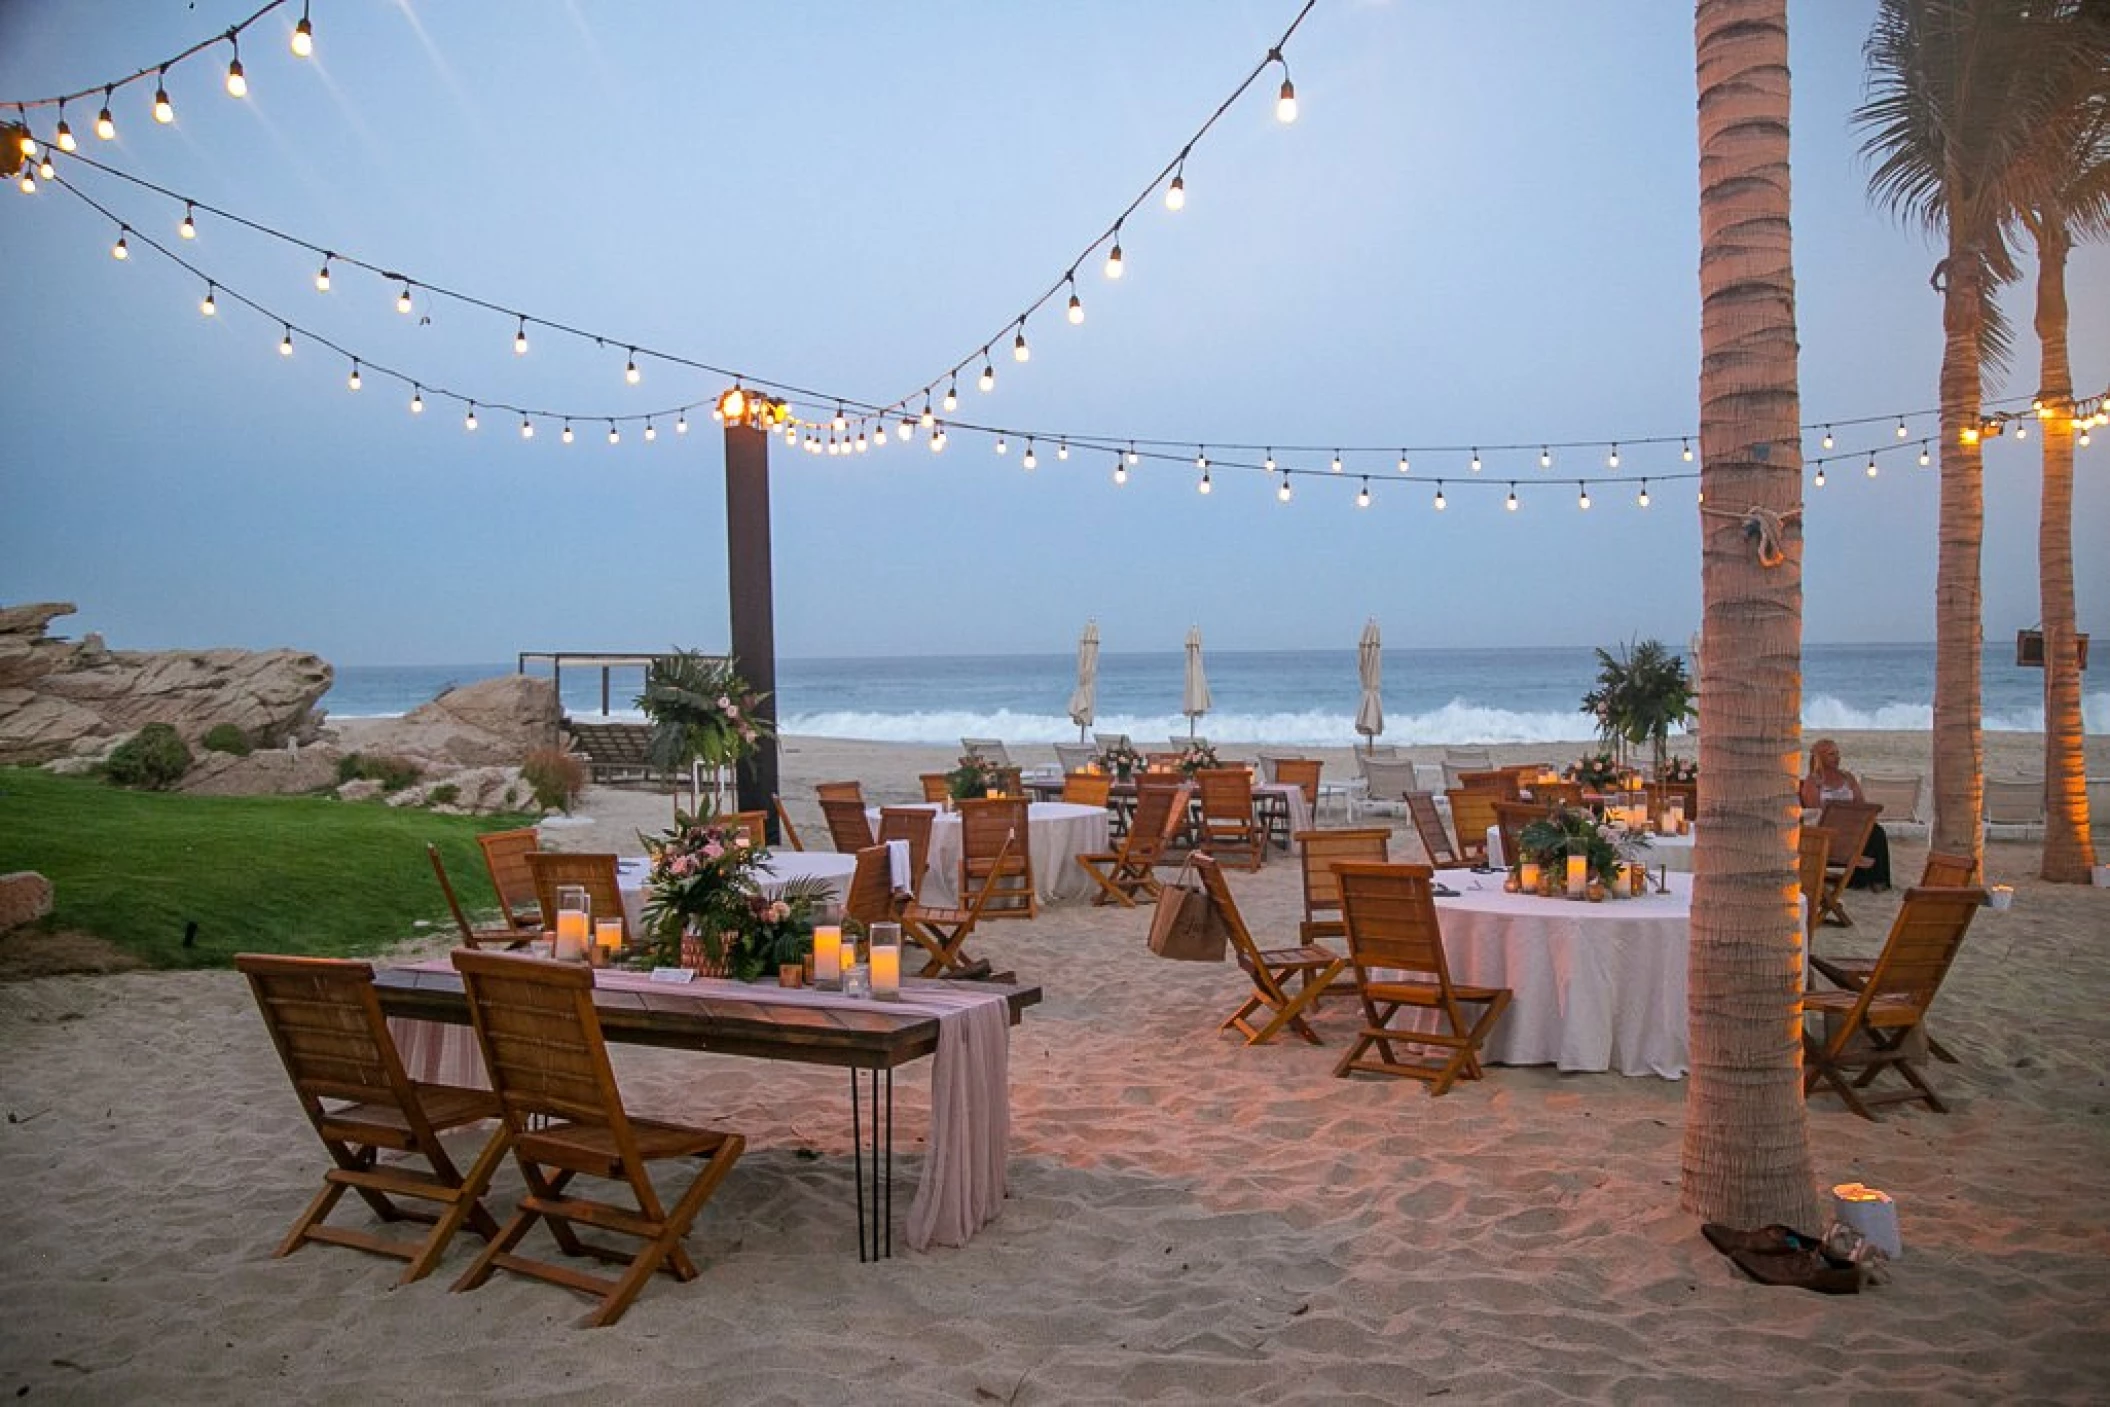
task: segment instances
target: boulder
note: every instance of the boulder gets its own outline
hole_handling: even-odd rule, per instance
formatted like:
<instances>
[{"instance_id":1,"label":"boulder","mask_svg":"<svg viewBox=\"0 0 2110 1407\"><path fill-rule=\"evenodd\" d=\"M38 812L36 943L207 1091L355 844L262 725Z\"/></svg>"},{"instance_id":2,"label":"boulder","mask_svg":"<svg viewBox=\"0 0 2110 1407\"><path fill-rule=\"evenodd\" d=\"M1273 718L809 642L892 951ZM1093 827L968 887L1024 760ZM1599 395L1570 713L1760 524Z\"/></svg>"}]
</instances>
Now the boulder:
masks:
<instances>
[{"instance_id":1,"label":"boulder","mask_svg":"<svg viewBox=\"0 0 2110 1407\"><path fill-rule=\"evenodd\" d=\"M397 755L428 763L456 767L518 767L532 750L557 746L562 714L553 681L514 674L453 688L405 715L361 731L360 752Z\"/></svg>"},{"instance_id":2,"label":"boulder","mask_svg":"<svg viewBox=\"0 0 2110 1407\"><path fill-rule=\"evenodd\" d=\"M19 927L46 916L52 911L54 899L53 886L46 877L38 873L26 871L0 875L0 933Z\"/></svg>"},{"instance_id":3,"label":"boulder","mask_svg":"<svg viewBox=\"0 0 2110 1407\"><path fill-rule=\"evenodd\" d=\"M309 794L330 789L336 784L339 750L324 744L295 750L283 748L260 750L243 757L211 752L203 753L179 785L181 791L209 795Z\"/></svg>"}]
</instances>

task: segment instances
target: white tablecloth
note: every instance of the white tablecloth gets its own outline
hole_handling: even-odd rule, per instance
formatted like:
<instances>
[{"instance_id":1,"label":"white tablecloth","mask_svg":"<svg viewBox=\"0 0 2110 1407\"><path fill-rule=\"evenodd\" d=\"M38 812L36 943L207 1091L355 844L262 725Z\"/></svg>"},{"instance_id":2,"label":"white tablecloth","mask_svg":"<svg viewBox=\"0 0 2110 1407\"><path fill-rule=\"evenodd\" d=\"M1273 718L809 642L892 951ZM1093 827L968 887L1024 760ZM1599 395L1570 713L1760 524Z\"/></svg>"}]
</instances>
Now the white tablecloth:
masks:
<instances>
[{"instance_id":1,"label":"white tablecloth","mask_svg":"<svg viewBox=\"0 0 2110 1407\"><path fill-rule=\"evenodd\" d=\"M1638 852L1638 857L1652 869L1666 868L1673 872L1689 874L1693 872L1695 839L1695 832L1689 827L1685 835L1679 836L1652 835L1646 848Z\"/></svg>"},{"instance_id":2,"label":"white tablecloth","mask_svg":"<svg viewBox=\"0 0 2110 1407\"><path fill-rule=\"evenodd\" d=\"M1077 854L1109 851L1110 814L1105 808L1074 803L1029 802L1029 842L1036 890L1041 904L1088 900L1098 890L1090 875L1074 862ZM961 841L960 819L957 813L940 810L933 825L926 871L919 897L926 905L957 906ZM878 810L867 810L876 828Z\"/></svg>"},{"instance_id":3,"label":"white tablecloth","mask_svg":"<svg viewBox=\"0 0 2110 1407\"><path fill-rule=\"evenodd\" d=\"M845 903L855 866L855 856L836 853L777 849L756 870L762 893L775 898L794 879L820 879L828 882L836 905ZM648 896L649 860L643 857L624 857L618 860L618 882L632 935L643 935L642 912ZM889 842L892 883L896 889L906 889L909 878L909 860L906 841Z\"/></svg>"},{"instance_id":4,"label":"white tablecloth","mask_svg":"<svg viewBox=\"0 0 2110 1407\"><path fill-rule=\"evenodd\" d=\"M1692 879L1672 872L1669 893L1598 903L1504 893L1502 875L1449 870L1438 878L1462 894L1436 900L1452 976L1459 984L1508 987L1514 992L1510 1008L1491 1033L1482 1052L1493 1063L1554 1064L1565 1071L1606 1071L1680 1079L1688 1072L1687 955Z\"/></svg>"},{"instance_id":5,"label":"white tablecloth","mask_svg":"<svg viewBox=\"0 0 2110 1407\"><path fill-rule=\"evenodd\" d=\"M1301 787L1293 783L1264 783L1256 781L1251 788L1256 801L1263 796L1279 798L1288 806L1290 835L1314 828L1313 811Z\"/></svg>"}]
</instances>

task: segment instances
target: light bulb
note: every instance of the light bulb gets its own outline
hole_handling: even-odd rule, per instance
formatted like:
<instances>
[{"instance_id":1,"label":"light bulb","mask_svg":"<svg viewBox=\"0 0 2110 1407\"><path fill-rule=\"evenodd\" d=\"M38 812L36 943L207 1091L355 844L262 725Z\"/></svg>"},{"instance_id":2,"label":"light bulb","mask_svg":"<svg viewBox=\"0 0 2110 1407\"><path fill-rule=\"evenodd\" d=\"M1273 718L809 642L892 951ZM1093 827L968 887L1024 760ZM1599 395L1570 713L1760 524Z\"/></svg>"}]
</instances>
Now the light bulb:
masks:
<instances>
[{"instance_id":1,"label":"light bulb","mask_svg":"<svg viewBox=\"0 0 2110 1407\"><path fill-rule=\"evenodd\" d=\"M1342 460L1339 450L1335 450L1331 460L1331 472L1338 474L1342 471Z\"/></svg>"},{"instance_id":2,"label":"light bulb","mask_svg":"<svg viewBox=\"0 0 2110 1407\"><path fill-rule=\"evenodd\" d=\"M641 372L635 361L635 348L630 350L630 357L626 364L624 375L626 380L630 384L638 384L641 379Z\"/></svg>"},{"instance_id":3,"label":"light bulb","mask_svg":"<svg viewBox=\"0 0 2110 1407\"><path fill-rule=\"evenodd\" d=\"M64 105L63 100L60 104L60 115L55 134L57 147L63 152L72 153L77 150L77 143L70 127L64 116Z\"/></svg>"},{"instance_id":4,"label":"light bulb","mask_svg":"<svg viewBox=\"0 0 2110 1407\"><path fill-rule=\"evenodd\" d=\"M1865 468L1866 476L1872 478L1877 477L1879 470L1877 460L1872 454Z\"/></svg>"},{"instance_id":5,"label":"light bulb","mask_svg":"<svg viewBox=\"0 0 2110 1407\"><path fill-rule=\"evenodd\" d=\"M1684 462L1692 462L1693 458L1693 452L1688 440L1682 443L1682 458Z\"/></svg>"},{"instance_id":6,"label":"light bulb","mask_svg":"<svg viewBox=\"0 0 2110 1407\"><path fill-rule=\"evenodd\" d=\"M1821 441L1822 448L1829 450L1834 447L1834 437L1830 427L1826 425L1824 434Z\"/></svg>"},{"instance_id":7,"label":"light bulb","mask_svg":"<svg viewBox=\"0 0 2110 1407\"><path fill-rule=\"evenodd\" d=\"M1069 450L1066 439L1059 441L1057 455L1059 461L1066 461L1069 456Z\"/></svg>"},{"instance_id":8,"label":"light bulb","mask_svg":"<svg viewBox=\"0 0 2110 1407\"><path fill-rule=\"evenodd\" d=\"M1209 466L1209 462L1206 456L1205 447L1198 447L1197 454L1194 461L1196 469L1206 472Z\"/></svg>"},{"instance_id":9,"label":"light bulb","mask_svg":"<svg viewBox=\"0 0 2110 1407\"><path fill-rule=\"evenodd\" d=\"M648 417L642 437L649 443L656 441L657 433L653 421Z\"/></svg>"},{"instance_id":10,"label":"light bulb","mask_svg":"<svg viewBox=\"0 0 2110 1407\"><path fill-rule=\"evenodd\" d=\"M920 415L920 425L926 429L934 428L935 419L930 402L927 398Z\"/></svg>"},{"instance_id":11,"label":"light bulb","mask_svg":"<svg viewBox=\"0 0 2110 1407\"><path fill-rule=\"evenodd\" d=\"M608 442L611 446L620 444L620 430L612 420L609 423Z\"/></svg>"},{"instance_id":12,"label":"light bulb","mask_svg":"<svg viewBox=\"0 0 2110 1407\"><path fill-rule=\"evenodd\" d=\"M1647 482L1644 478L1637 496L1637 506L1646 509L1650 504L1650 497L1647 486Z\"/></svg>"},{"instance_id":13,"label":"light bulb","mask_svg":"<svg viewBox=\"0 0 2110 1407\"><path fill-rule=\"evenodd\" d=\"M18 140L21 153L25 158L34 158L38 153L37 143L26 127L27 117L26 108L18 106L18 119L24 123L22 134Z\"/></svg>"},{"instance_id":14,"label":"light bulb","mask_svg":"<svg viewBox=\"0 0 2110 1407\"><path fill-rule=\"evenodd\" d=\"M1073 325L1081 325L1085 317L1084 308L1078 295L1073 288L1067 307L1067 319Z\"/></svg>"},{"instance_id":15,"label":"light bulb","mask_svg":"<svg viewBox=\"0 0 2110 1407\"><path fill-rule=\"evenodd\" d=\"M1272 453L1271 447L1269 447L1266 452L1264 460L1264 469L1269 472L1273 472L1276 468L1276 461Z\"/></svg>"},{"instance_id":16,"label":"light bulb","mask_svg":"<svg viewBox=\"0 0 2110 1407\"><path fill-rule=\"evenodd\" d=\"M1129 465L1133 466L1139 463L1139 455L1136 449L1134 442L1130 441L1126 454L1126 461Z\"/></svg>"},{"instance_id":17,"label":"light bulb","mask_svg":"<svg viewBox=\"0 0 2110 1407\"><path fill-rule=\"evenodd\" d=\"M2089 432L2084 429L2078 435L2076 441L2077 446L2081 448L2085 448L2090 447L2091 439Z\"/></svg>"},{"instance_id":18,"label":"light bulb","mask_svg":"<svg viewBox=\"0 0 2110 1407\"><path fill-rule=\"evenodd\" d=\"M1287 124L1295 122L1298 112L1296 96L1292 83L1286 75L1279 92L1275 111L1278 121Z\"/></svg>"},{"instance_id":19,"label":"light bulb","mask_svg":"<svg viewBox=\"0 0 2110 1407\"><path fill-rule=\"evenodd\" d=\"M1552 458L1550 454L1550 446L1542 446L1542 450L1539 462L1542 469L1550 468L1552 463Z\"/></svg>"},{"instance_id":20,"label":"light bulb","mask_svg":"<svg viewBox=\"0 0 2110 1407\"><path fill-rule=\"evenodd\" d=\"M293 354L294 348L289 328L283 335L279 350L282 356L289 357Z\"/></svg>"},{"instance_id":21,"label":"light bulb","mask_svg":"<svg viewBox=\"0 0 2110 1407\"><path fill-rule=\"evenodd\" d=\"M2018 440L2022 440L2027 438L2027 427L2026 422L2018 421L2014 424L2014 437Z\"/></svg>"},{"instance_id":22,"label":"light bulb","mask_svg":"<svg viewBox=\"0 0 2110 1407\"><path fill-rule=\"evenodd\" d=\"M1918 457L1918 462L1921 467L1926 467L1930 465L1931 461L1931 454L1928 446L1923 442L1922 448Z\"/></svg>"},{"instance_id":23,"label":"light bulb","mask_svg":"<svg viewBox=\"0 0 2110 1407\"><path fill-rule=\"evenodd\" d=\"M1482 462L1477 447L1472 452L1470 464L1471 472L1476 473L1480 472L1482 467Z\"/></svg>"},{"instance_id":24,"label":"light bulb","mask_svg":"<svg viewBox=\"0 0 2110 1407\"><path fill-rule=\"evenodd\" d=\"M1820 463L1816 471L1813 482L1813 486L1820 489L1826 485L1826 475L1823 467Z\"/></svg>"},{"instance_id":25,"label":"light bulb","mask_svg":"<svg viewBox=\"0 0 2110 1407\"><path fill-rule=\"evenodd\" d=\"M684 412L678 415L677 421L675 427L677 435L684 435L688 433L688 424Z\"/></svg>"},{"instance_id":26,"label":"light bulb","mask_svg":"<svg viewBox=\"0 0 2110 1407\"><path fill-rule=\"evenodd\" d=\"M1447 510L1447 501L1443 489L1443 484L1439 480L1433 500L1433 509L1440 512Z\"/></svg>"},{"instance_id":27,"label":"light bulb","mask_svg":"<svg viewBox=\"0 0 2110 1407\"><path fill-rule=\"evenodd\" d=\"M157 123L167 125L174 121L174 109L165 88L166 67L161 69L153 104L153 116Z\"/></svg>"},{"instance_id":28,"label":"light bulb","mask_svg":"<svg viewBox=\"0 0 2110 1407\"><path fill-rule=\"evenodd\" d=\"M520 426L520 435L523 440L532 439L535 433L532 421L524 416Z\"/></svg>"},{"instance_id":29,"label":"light bulb","mask_svg":"<svg viewBox=\"0 0 2110 1407\"><path fill-rule=\"evenodd\" d=\"M315 287L320 292L327 292L330 287L329 259L326 257L315 277Z\"/></svg>"},{"instance_id":30,"label":"light bulb","mask_svg":"<svg viewBox=\"0 0 2110 1407\"><path fill-rule=\"evenodd\" d=\"M1591 506L1591 501L1586 484L1579 487L1578 506L1580 510L1587 511Z\"/></svg>"},{"instance_id":31,"label":"light bulb","mask_svg":"<svg viewBox=\"0 0 2110 1407\"><path fill-rule=\"evenodd\" d=\"M361 389L363 382L358 361L354 359L351 365L351 369L347 379L347 386L350 391L356 392Z\"/></svg>"},{"instance_id":32,"label":"light bulb","mask_svg":"<svg viewBox=\"0 0 2110 1407\"><path fill-rule=\"evenodd\" d=\"M290 44L291 50L294 55L305 58L311 56L313 51L313 33L312 26L304 5L303 15L297 24L291 37Z\"/></svg>"},{"instance_id":33,"label":"light bulb","mask_svg":"<svg viewBox=\"0 0 2110 1407\"><path fill-rule=\"evenodd\" d=\"M246 96L248 92L248 85L237 51L236 55L231 61L226 75L225 86L229 95L238 99Z\"/></svg>"},{"instance_id":34,"label":"light bulb","mask_svg":"<svg viewBox=\"0 0 2110 1407\"><path fill-rule=\"evenodd\" d=\"M216 315L215 286L209 283L204 297L200 305L201 314L210 317Z\"/></svg>"},{"instance_id":35,"label":"light bulb","mask_svg":"<svg viewBox=\"0 0 2110 1407\"><path fill-rule=\"evenodd\" d=\"M948 413L956 410L958 405L955 374L942 400L943 407Z\"/></svg>"},{"instance_id":36,"label":"light bulb","mask_svg":"<svg viewBox=\"0 0 2110 1407\"><path fill-rule=\"evenodd\" d=\"M1122 248L1116 235L1104 268L1105 275L1108 279L1117 280L1123 276L1124 268Z\"/></svg>"},{"instance_id":37,"label":"light bulb","mask_svg":"<svg viewBox=\"0 0 2110 1407\"><path fill-rule=\"evenodd\" d=\"M1980 437L1980 430L1974 426L1963 426L1959 432L1959 442L1967 446L1979 443Z\"/></svg>"},{"instance_id":38,"label":"light bulb","mask_svg":"<svg viewBox=\"0 0 2110 1407\"><path fill-rule=\"evenodd\" d=\"M839 456L841 452L841 447L832 431L825 445L825 453L831 457Z\"/></svg>"},{"instance_id":39,"label":"light bulb","mask_svg":"<svg viewBox=\"0 0 2110 1407\"><path fill-rule=\"evenodd\" d=\"M570 422L567 418L563 423L561 434L561 439L563 443L568 445L574 442L574 432Z\"/></svg>"},{"instance_id":40,"label":"light bulb","mask_svg":"<svg viewBox=\"0 0 2110 1407\"><path fill-rule=\"evenodd\" d=\"M1508 511L1513 512L1518 511L1519 503L1513 483L1510 488L1506 506Z\"/></svg>"},{"instance_id":41,"label":"light bulb","mask_svg":"<svg viewBox=\"0 0 2110 1407\"><path fill-rule=\"evenodd\" d=\"M977 384L982 392L991 392L995 383L995 378L992 364L985 360L985 364L980 373ZM985 347L985 359L988 351Z\"/></svg>"},{"instance_id":42,"label":"light bulb","mask_svg":"<svg viewBox=\"0 0 2110 1407\"><path fill-rule=\"evenodd\" d=\"M1371 502L1371 495L1366 478L1362 483L1357 496L1356 503L1359 508L1367 508Z\"/></svg>"},{"instance_id":43,"label":"light bulb","mask_svg":"<svg viewBox=\"0 0 2110 1407\"><path fill-rule=\"evenodd\" d=\"M1282 478L1277 491L1278 500L1284 503L1290 502L1293 495L1292 488L1289 476L1285 474Z\"/></svg>"},{"instance_id":44,"label":"light bulb","mask_svg":"<svg viewBox=\"0 0 2110 1407\"><path fill-rule=\"evenodd\" d=\"M837 409L831 422L831 428L836 432L841 433L847 430L847 419L843 405L839 401Z\"/></svg>"},{"instance_id":45,"label":"light bulb","mask_svg":"<svg viewBox=\"0 0 2110 1407\"><path fill-rule=\"evenodd\" d=\"M465 430L472 432L478 428L478 418L476 414L475 405L471 401L466 412L464 422Z\"/></svg>"},{"instance_id":46,"label":"light bulb","mask_svg":"<svg viewBox=\"0 0 2110 1407\"><path fill-rule=\"evenodd\" d=\"M414 391L409 407L413 414L421 414L424 408L421 387L414 386Z\"/></svg>"},{"instance_id":47,"label":"light bulb","mask_svg":"<svg viewBox=\"0 0 2110 1407\"><path fill-rule=\"evenodd\" d=\"M1618 447L1615 442L1611 447L1607 461L1607 468L1615 469L1619 468L1620 458Z\"/></svg>"},{"instance_id":48,"label":"light bulb","mask_svg":"<svg viewBox=\"0 0 2110 1407\"><path fill-rule=\"evenodd\" d=\"M516 331L516 337L513 344L516 355L525 355L529 349L529 342L525 332L524 317L519 319Z\"/></svg>"},{"instance_id":49,"label":"light bulb","mask_svg":"<svg viewBox=\"0 0 2110 1407\"><path fill-rule=\"evenodd\" d=\"M900 441L907 441L913 434L914 426L909 418L905 417L898 423L896 430L896 438Z\"/></svg>"},{"instance_id":50,"label":"light bulb","mask_svg":"<svg viewBox=\"0 0 2110 1407\"><path fill-rule=\"evenodd\" d=\"M1176 174L1167 189L1165 203L1167 209L1173 211L1181 210L1185 203L1185 192L1183 175Z\"/></svg>"},{"instance_id":51,"label":"light bulb","mask_svg":"<svg viewBox=\"0 0 2110 1407\"><path fill-rule=\"evenodd\" d=\"M1398 456L1397 471L1401 474L1406 474L1410 472L1410 463L1406 452L1403 448Z\"/></svg>"},{"instance_id":52,"label":"light bulb","mask_svg":"<svg viewBox=\"0 0 2110 1407\"><path fill-rule=\"evenodd\" d=\"M1897 438L1902 439L1907 438L1908 432L1906 424L1903 418L1901 418L1896 428L1896 434Z\"/></svg>"},{"instance_id":53,"label":"light bulb","mask_svg":"<svg viewBox=\"0 0 2110 1407\"><path fill-rule=\"evenodd\" d=\"M1209 473L1204 469L1198 484L1198 492L1203 495L1209 495L1212 491L1212 482Z\"/></svg>"},{"instance_id":54,"label":"light bulb","mask_svg":"<svg viewBox=\"0 0 2110 1407\"><path fill-rule=\"evenodd\" d=\"M18 183L22 191L27 194L33 194L36 189L36 180L34 169L25 163L21 170Z\"/></svg>"},{"instance_id":55,"label":"light bulb","mask_svg":"<svg viewBox=\"0 0 2110 1407\"><path fill-rule=\"evenodd\" d=\"M179 235L182 239L189 240L195 239L197 233L193 214L193 207L187 202L185 215L179 227Z\"/></svg>"},{"instance_id":56,"label":"light bulb","mask_svg":"<svg viewBox=\"0 0 2110 1407\"><path fill-rule=\"evenodd\" d=\"M855 441L855 449L859 454L868 452L870 445L866 433L861 430Z\"/></svg>"},{"instance_id":57,"label":"light bulb","mask_svg":"<svg viewBox=\"0 0 2110 1407\"><path fill-rule=\"evenodd\" d=\"M1014 340L1013 355L1015 361L1022 363L1027 362L1030 358L1030 350L1023 331L1023 322L1020 323L1018 332Z\"/></svg>"},{"instance_id":58,"label":"light bulb","mask_svg":"<svg viewBox=\"0 0 2110 1407\"><path fill-rule=\"evenodd\" d=\"M410 284L406 281L401 288L396 304L397 311L402 314L408 314L412 311L413 303Z\"/></svg>"},{"instance_id":59,"label":"light bulb","mask_svg":"<svg viewBox=\"0 0 2110 1407\"><path fill-rule=\"evenodd\" d=\"M1000 456L1006 455L1008 448L1007 440L1000 434L996 440L994 446L995 453Z\"/></svg>"},{"instance_id":60,"label":"light bulb","mask_svg":"<svg viewBox=\"0 0 2110 1407\"><path fill-rule=\"evenodd\" d=\"M104 140L114 139L116 132L114 119L108 104L111 89L106 88L104 103L99 112L95 127L98 138Z\"/></svg>"},{"instance_id":61,"label":"light bulb","mask_svg":"<svg viewBox=\"0 0 2110 1407\"><path fill-rule=\"evenodd\" d=\"M944 427L940 424L931 440L931 445L933 452L942 452L947 443L947 435Z\"/></svg>"},{"instance_id":62,"label":"light bulb","mask_svg":"<svg viewBox=\"0 0 2110 1407\"><path fill-rule=\"evenodd\" d=\"M1029 438L1025 452L1022 459L1022 467L1027 470L1034 470L1037 466L1037 456L1034 446L1033 441Z\"/></svg>"},{"instance_id":63,"label":"light bulb","mask_svg":"<svg viewBox=\"0 0 2110 1407\"><path fill-rule=\"evenodd\" d=\"M52 161L48 148L41 156L37 168L37 173L43 179L49 181L55 177L55 167Z\"/></svg>"},{"instance_id":64,"label":"light bulb","mask_svg":"<svg viewBox=\"0 0 2110 1407\"><path fill-rule=\"evenodd\" d=\"M1125 485L1128 479L1127 463L1117 455L1115 468L1112 475L1113 481L1117 486Z\"/></svg>"},{"instance_id":65,"label":"light bulb","mask_svg":"<svg viewBox=\"0 0 2110 1407\"><path fill-rule=\"evenodd\" d=\"M128 259L129 255L129 250L127 238L128 232L128 227L121 227L120 234L111 251L114 259L121 261Z\"/></svg>"}]
</instances>

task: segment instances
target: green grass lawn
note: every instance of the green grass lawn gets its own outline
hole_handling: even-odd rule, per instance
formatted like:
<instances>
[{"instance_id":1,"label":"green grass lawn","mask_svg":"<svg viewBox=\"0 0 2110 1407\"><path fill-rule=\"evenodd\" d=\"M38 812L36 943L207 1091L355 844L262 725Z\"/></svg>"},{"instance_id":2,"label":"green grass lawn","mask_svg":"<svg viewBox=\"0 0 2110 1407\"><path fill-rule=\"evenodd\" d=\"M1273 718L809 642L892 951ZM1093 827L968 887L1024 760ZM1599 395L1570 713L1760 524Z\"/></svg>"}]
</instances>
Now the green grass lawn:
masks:
<instances>
[{"instance_id":1,"label":"green grass lawn","mask_svg":"<svg viewBox=\"0 0 2110 1407\"><path fill-rule=\"evenodd\" d=\"M32 769L0 768L0 873L32 869L52 880L56 906L45 927L96 934L158 967L226 966L239 950L340 956L371 954L418 933L417 920L451 931L451 920L424 850L437 843L466 908L496 917L496 904L474 835L524 823L521 817L447 816L420 810L308 797L211 797L126 791L92 779L58 777ZM195 947L182 946L187 921L199 924Z\"/></svg>"}]
</instances>

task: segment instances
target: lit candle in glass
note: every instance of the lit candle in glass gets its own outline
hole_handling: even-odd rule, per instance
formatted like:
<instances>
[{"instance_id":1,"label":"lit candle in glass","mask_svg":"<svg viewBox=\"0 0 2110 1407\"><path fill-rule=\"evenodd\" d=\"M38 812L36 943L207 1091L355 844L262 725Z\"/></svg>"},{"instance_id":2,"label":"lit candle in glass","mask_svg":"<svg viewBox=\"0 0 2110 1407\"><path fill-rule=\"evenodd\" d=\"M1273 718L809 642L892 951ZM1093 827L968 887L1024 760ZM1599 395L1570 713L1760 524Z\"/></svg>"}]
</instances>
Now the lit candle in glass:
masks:
<instances>
[{"instance_id":1,"label":"lit candle in glass","mask_svg":"<svg viewBox=\"0 0 2110 1407\"><path fill-rule=\"evenodd\" d=\"M898 998L900 983L900 949L898 944L890 945L875 941L870 951L870 971L872 991L875 998L890 1000Z\"/></svg>"},{"instance_id":2,"label":"lit candle in glass","mask_svg":"<svg viewBox=\"0 0 2110 1407\"><path fill-rule=\"evenodd\" d=\"M604 918L594 921L594 937L596 946L606 951L611 952L621 947L623 942L623 921L619 918Z\"/></svg>"},{"instance_id":3,"label":"lit candle in glass","mask_svg":"<svg viewBox=\"0 0 2110 1407\"><path fill-rule=\"evenodd\" d=\"M1539 863L1526 861L1520 865L1519 888L1521 892L1536 893L1541 881L1541 872Z\"/></svg>"},{"instance_id":4,"label":"lit candle in glass","mask_svg":"<svg viewBox=\"0 0 2110 1407\"><path fill-rule=\"evenodd\" d=\"M1588 861L1586 857L1578 855L1569 855L1566 860L1566 892L1571 897L1578 897L1584 894L1588 881Z\"/></svg>"},{"instance_id":5,"label":"lit candle in glass","mask_svg":"<svg viewBox=\"0 0 2110 1407\"><path fill-rule=\"evenodd\" d=\"M818 925L814 933L814 973L816 985L838 986L841 980L842 964L842 933L839 925Z\"/></svg>"}]
</instances>

